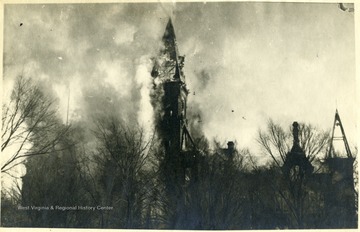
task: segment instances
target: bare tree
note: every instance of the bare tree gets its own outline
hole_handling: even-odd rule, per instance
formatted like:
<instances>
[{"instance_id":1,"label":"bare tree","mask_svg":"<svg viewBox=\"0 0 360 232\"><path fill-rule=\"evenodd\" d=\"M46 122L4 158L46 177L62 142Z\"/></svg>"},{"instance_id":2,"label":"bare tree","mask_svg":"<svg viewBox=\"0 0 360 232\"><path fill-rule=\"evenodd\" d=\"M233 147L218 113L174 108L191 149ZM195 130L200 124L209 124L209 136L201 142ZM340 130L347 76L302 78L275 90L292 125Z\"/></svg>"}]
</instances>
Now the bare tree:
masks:
<instances>
[{"instance_id":1,"label":"bare tree","mask_svg":"<svg viewBox=\"0 0 360 232\"><path fill-rule=\"evenodd\" d=\"M148 153L152 145L152 140L146 141L144 133L142 129L138 127L129 128L119 118L110 116L96 120L96 129L94 133L98 141L98 154L99 172L97 175L99 178L99 185L103 192L103 205L114 206L114 210L105 215L102 227L121 228L139 228L142 224L141 220L144 212L144 203L149 195L143 182L146 178L145 172L146 168L145 166Z\"/></svg>"},{"instance_id":2,"label":"bare tree","mask_svg":"<svg viewBox=\"0 0 360 232\"><path fill-rule=\"evenodd\" d=\"M58 145L68 149L60 151L51 151L49 155L39 156L33 157L25 162L26 173L22 178L22 187L21 191L22 205L63 206L83 205L85 196L81 194L82 188L80 180L80 168L77 159L77 148L73 146L74 142L67 138L63 138ZM64 227L75 226L78 220L76 211L43 211L31 210L27 212L29 220L29 225L36 227Z\"/></svg>"},{"instance_id":3,"label":"bare tree","mask_svg":"<svg viewBox=\"0 0 360 232\"><path fill-rule=\"evenodd\" d=\"M300 147L302 148L310 162L312 162L316 160L321 153L324 153L329 143L330 139L330 131L321 131L312 125L310 124L299 124L299 137Z\"/></svg>"},{"instance_id":4,"label":"bare tree","mask_svg":"<svg viewBox=\"0 0 360 232\"><path fill-rule=\"evenodd\" d=\"M285 220L287 223L283 224L295 228L303 228L305 222L310 220L308 215L304 215L304 209L307 208L309 209L311 205L319 205L317 201L309 198L311 196L315 194L309 189L307 181L301 179L291 180L284 177L281 171L287 156L293 144L292 128L290 127L288 131L284 130L280 125L275 123L270 119L268 123L266 131L259 131L258 137L258 141L265 154L271 157L276 168L277 178L274 176L267 179L272 189L275 201L274 205L285 212L289 212L283 214ZM321 167L321 160L325 158L326 148L329 143L330 135L329 131L321 131L310 124L300 124L298 136L300 148L304 151L306 157L313 165Z\"/></svg>"},{"instance_id":5,"label":"bare tree","mask_svg":"<svg viewBox=\"0 0 360 232\"><path fill-rule=\"evenodd\" d=\"M289 152L293 142L292 137L291 127L287 131L270 119L267 124L267 128L265 131L259 130L258 136L257 140L265 154L269 155L278 167L281 167L285 161L286 155ZM300 124L299 133L299 143L301 148L302 148L310 162L314 162L318 159L320 154L325 154L326 147L329 143L330 135L329 131L321 131L317 129L317 128L310 124Z\"/></svg>"},{"instance_id":6,"label":"bare tree","mask_svg":"<svg viewBox=\"0 0 360 232\"><path fill-rule=\"evenodd\" d=\"M17 165L22 164L27 157L29 158L34 156L46 154L56 146L62 136L68 131L68 127L59 127L60 123L56 116L57 112L55 106L55 101L50 97L45 95L43 91L31 79L21 76L16 79L9 103L2 105L3 114L2 117L2 136L1 152L10 156L1 163L1 173L6 173ZM35 140L37 145L33 146Z\"/></svg>"},{"instance_id":7,"label":"bare tree","mask_svg":"<svg viewBox=\"0 0 360 232\"><path fill-rule=\"evenodd\" d=\"M270 119L268 122L266 131L259 131L257 140L261 147L264 151L266 154L270 155L274 162L280 167L285 160L287 152L290 150L290 144L288 143L289 139L289 134L285 132L285 131L280 125L276 124Z\"/></svg>"},{"instance_id":8,"label":"bare tree","mask_svg":"<svg viewBox=\"0 0 360 232\"><path fill-rule=\"evenodd\" d=\"M249 155L249 151L245 149L239 150L235 149L231 151L223 148L224 146L220 143L214 140L215 148L213 152L205 148L202 153L204 155L200 158L198 176L197 181L190 182L185 191L186 199L186 211L181 224L181 229L244 229L249 228L248 211L249 207L247 197L247 159Z\"/></svg>"}]
</instances>

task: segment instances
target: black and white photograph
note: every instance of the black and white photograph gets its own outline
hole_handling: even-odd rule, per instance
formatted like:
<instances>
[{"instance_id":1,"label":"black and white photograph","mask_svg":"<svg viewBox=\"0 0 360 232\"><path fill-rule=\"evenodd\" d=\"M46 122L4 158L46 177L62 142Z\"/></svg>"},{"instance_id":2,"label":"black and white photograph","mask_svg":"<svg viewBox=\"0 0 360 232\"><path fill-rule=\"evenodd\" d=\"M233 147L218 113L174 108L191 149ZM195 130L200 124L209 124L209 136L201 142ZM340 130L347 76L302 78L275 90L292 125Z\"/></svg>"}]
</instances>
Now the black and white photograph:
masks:
<instances>
[{"instance_id":1,"label":"black and white photograph","mask_svg":"<svg viewBox=\"0 0 360 232\"><path fill-rule=\"evenodd\" d=\"M358 229L358 179L359 101L356 65L359 33L355 15L356 2L320 2L216 1L92 2L3 2L2 44L1 211L0 228L49 228L189 230Z\"/></svg>"}]
</instances>

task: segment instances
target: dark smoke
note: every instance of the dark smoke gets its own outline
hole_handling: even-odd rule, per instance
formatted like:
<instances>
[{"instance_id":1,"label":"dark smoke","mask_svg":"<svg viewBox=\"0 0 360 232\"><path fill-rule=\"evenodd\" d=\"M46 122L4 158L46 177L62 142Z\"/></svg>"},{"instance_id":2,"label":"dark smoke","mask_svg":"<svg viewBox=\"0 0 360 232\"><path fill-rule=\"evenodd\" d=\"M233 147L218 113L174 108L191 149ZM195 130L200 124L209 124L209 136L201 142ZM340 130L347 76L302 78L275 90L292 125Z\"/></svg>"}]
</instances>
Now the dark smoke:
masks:
<instances>
[{"instance_id":1,"label":"dark smoke","mask_svg":"<svg viewBox=\"0 0 360 232\"><path fill-rule=\"evenodd\" d=\"M211 77L209 71L205 69L202 69L196 76L198 77L199 83L201 86L202 87L198 89L202 91L208 86L210 79L211 81Z\"/></svg>"},{"instance_id":2,"label":"dark smoke","mask_svg":"<svg viewBox=\"0 0 360 232\"><path fill-rule=\"evenodd\" d=\"M199 103L195 102L190 103L192 104L188 104L187 115L187 122L189 129L190 132L194 140L202 137L204 136L203 130L203 126L202 111L201 111Z\"/></svg>"}]
</instances>

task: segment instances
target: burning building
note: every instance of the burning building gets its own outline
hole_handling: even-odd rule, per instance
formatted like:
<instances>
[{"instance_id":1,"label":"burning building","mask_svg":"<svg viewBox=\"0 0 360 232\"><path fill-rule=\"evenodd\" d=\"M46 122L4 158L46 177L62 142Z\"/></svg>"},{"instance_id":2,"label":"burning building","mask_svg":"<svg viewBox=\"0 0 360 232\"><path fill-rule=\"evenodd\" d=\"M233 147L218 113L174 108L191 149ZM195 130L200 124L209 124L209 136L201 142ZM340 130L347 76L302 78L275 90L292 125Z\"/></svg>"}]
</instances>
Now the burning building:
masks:
<instances>
[{"instance_id":1,"label":"burning building","mask_svg":"<svg viewBox=\"0 0 360 232\"><path fill-rule=\"evenodd\" d=\"M168 199L168 203L174 210L173 216L170 216L170 223L172 228L178 228L176 224L179 220L179 215L186 215L186 207L187 201L185 196L186 189L189 184L197 180L198 163L200 154L197 150L196 146L189 131L187 123L187 98L189 91L186 86L185 77L183 70L185 56L179 56L174 29L171 19L169 19L165 32L162 38L163 45L158 56L154 61L154 66L151 74L153 79L154 86L152 94L152 103L155 113L156 129L163 146L165 155L161 168L163 175Z\"/></svg>"},{"instance_id":2,"label":"burning building","mask_svg":"<svg viewBox=\"0 0 360 232\"><path fill-rule=\"evenodd\" d=\"M241 176L237 181L246 183L248 187L247 193L241 197L248 200L243 204L244 215L242 220L248 221L245 227L254 229L275 228L288 228L288 225L297 225L293 228L353 228L357 226L353 170L354 157L352 156L338 112L336 111L333 132L336 126L340 126L346 150L347 157L340 157L335 154L332 143L334 139L333 133L328 153L322 165L321 171L316 170L301 147L299 141L299 126L298 122L293 123L293 147L287 154L279 174L266 171L260 175L251 173L245 174L240 172L234 176ZM185 228L176 225L178 215L191 215L187 206L187 201L186 197L189 185L197 181L203 156L198 150L189 130L187 118L187 99L189 92L186 86L185 77L183 70L185 57L179 55L174 28L170 18L167 24L162 40L163 45L158 56L154 61L154 65L151 74L153 78L154 87L152 91L152 103L155 113L156 129L163 146L165 155L162 167L165 180L165 185L170 204L174 208L173 221L169 228ZM231 162L236 154L234 142L229 141L227 149L220 149L219 155ZM265 180L264 186L254 186L254 182L261 182ZM272 186L274 182L281 183L276 188ZM253 193L260 194L256 198ZM270 177L275 180L267 181ZM271 216L271 220L266 219Z\"/></svg>"},{"instance_id":3,"label":"burning building","mask_svg":"<svg viewBox=\"0 0 360 232\"><path fill-rule=\"evenodd\" d=\"M157 124L157 129L163 144L165 151L165 156L169 165L173 171L176 182L182 182L186 179L186 175L194 175L196 167L195 163L196 155L196 147L188 129L186 113L187 107L187 98L189 91L186 86L185 77L183 70L185 56L179 56L174 29L171 19L169 19L164 35L162 39L164 45L160 52L159 56L155 59L155 63L151 74L154 79L155 90L153 95L158 101L153 103L157 112L156 118Z\"/></svg>"}]
</instances>

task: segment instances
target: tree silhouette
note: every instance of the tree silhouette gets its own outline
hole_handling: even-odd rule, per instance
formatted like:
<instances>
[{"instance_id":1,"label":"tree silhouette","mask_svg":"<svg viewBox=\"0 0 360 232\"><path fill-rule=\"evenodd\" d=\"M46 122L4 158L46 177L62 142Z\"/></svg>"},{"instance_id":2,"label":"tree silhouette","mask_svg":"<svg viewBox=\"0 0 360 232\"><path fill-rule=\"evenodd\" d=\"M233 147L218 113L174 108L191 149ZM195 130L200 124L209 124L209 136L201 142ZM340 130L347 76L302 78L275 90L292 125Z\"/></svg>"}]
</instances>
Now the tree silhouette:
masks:
<instances>
[{"instance_id":1,"label":"tree silhouette","mask_svg":"<svg viewBox=\"0 0 360 232\"><path fill-rule=\"evenodd\" d=\"M290 150L292 145L292 133L291 126L287 131L271 119L268 120L266 131L259 130L257 140L264 154L271 157L272 161L279 167L281 167L285 161L286 155ZM310 124L299 123L299 144L302 149L305 153L310 162L316 162L323 158L324 158L326 148L329 143L330 137L330 131L322 131Z\"/></svg>"},{"instance_id":2,"label":"tree silhouette","mask_svg":"<svg viewBox=\"0 0 360 232\"><path fill-rule=\"evenodd\" d=\"M1 152L8 157L1 163L1 173L7 173L13 168L23 163L25 159L40 155L48 154L59 142L60 138L66 134L69 128L68 126L62 127L58 127L60 121L57 117L57 113L55 101L50 96L46 96L39 86L32 81L32 79L20 76L15 80L15 85L8 103L3 104L2 127L2 137ZM33 146L35 140L37 145Z\"/></svg>"},{"instance_id":3,"label":"tree silhouette","mask_svg":"<svg viewBox=\"0 0 360 232\"><path fill-rule=\"evenodd\" d=\"M110 116L97 119L95 123L96 127L94 131L98 143L97 148L98 176L98 186L101 190L102 204L106 206L113 206L114 210L108 211L104 218L102 227L121 228L140 228L142 224L142 220L144 211L144 205L149 194L146 183L147 178L146 171L146 163L148 155L151 150L153 140L146 141L143 129L139 127L129 127L116 117Z\"/></svg>"}]
</instances>

